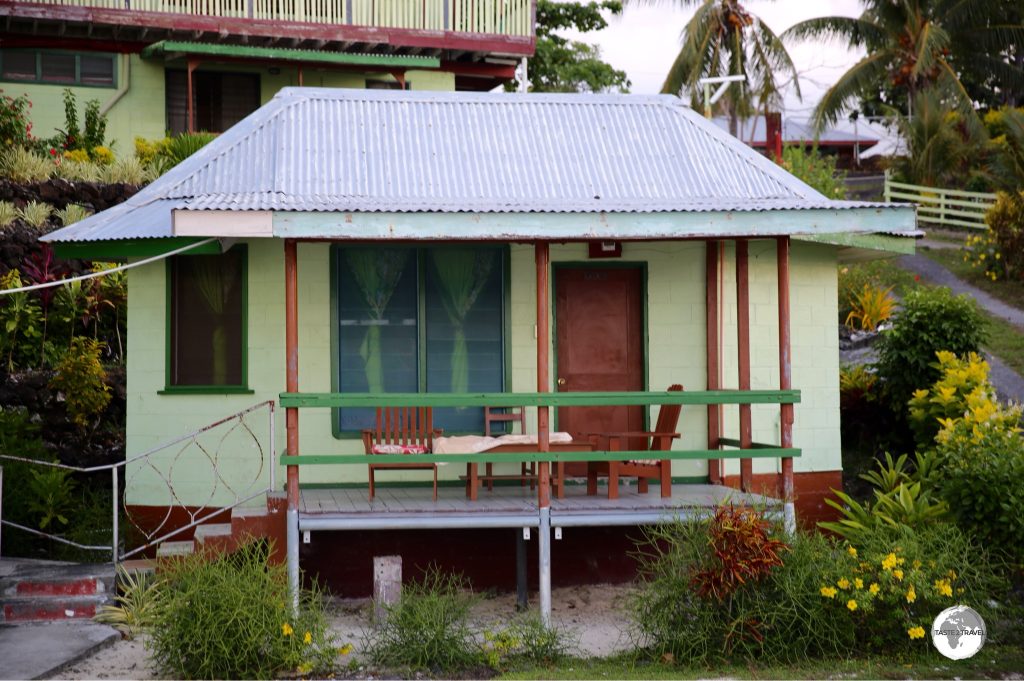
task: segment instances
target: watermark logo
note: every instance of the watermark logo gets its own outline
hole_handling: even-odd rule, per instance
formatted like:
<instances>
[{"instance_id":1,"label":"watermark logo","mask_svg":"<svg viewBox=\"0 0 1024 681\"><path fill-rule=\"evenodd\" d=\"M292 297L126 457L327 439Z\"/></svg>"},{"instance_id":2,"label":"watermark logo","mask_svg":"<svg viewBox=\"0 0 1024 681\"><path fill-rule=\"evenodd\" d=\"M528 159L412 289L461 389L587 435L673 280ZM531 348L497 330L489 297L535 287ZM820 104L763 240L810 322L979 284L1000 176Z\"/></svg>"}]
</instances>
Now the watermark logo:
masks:
<instances>
[{"instance_id":1,"label":"watermark logo","mask_svg":"<svg viewBox=\"0 0 1024 681\"><path fill-rule=\"evenodd\" d=\"M984 621L978 613L968 606L959 605L943 610L935 619L932 626L932 642L936 649L949 659L958 660L970 658L982 649L986 639L987 633Z\"/></svg>"}]
</instances>

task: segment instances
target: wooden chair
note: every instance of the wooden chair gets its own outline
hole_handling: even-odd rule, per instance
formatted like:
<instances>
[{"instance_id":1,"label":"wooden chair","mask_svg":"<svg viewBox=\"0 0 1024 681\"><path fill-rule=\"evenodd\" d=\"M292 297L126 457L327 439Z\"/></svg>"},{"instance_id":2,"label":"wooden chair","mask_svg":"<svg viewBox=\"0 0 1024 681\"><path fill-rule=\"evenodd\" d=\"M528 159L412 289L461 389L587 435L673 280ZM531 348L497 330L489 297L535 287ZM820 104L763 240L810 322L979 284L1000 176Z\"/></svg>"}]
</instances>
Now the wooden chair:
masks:
<instances>
[{"instance_id":1,"label":"wooden chair","mask_svg":"<svg viewBox=\"0 0 1024 681\"><path fill-rule=\"evenodd\" d=\"M492 423L519 423L520 433L525 433L525 409L521 407L510 407L504 408L484 407L485 436L493 437ZM521 486L526 486L528 476L531 490L535 488L536 462L521 462ZM493 463L488 462L485 466L486 470L485 479L488 491L494 491Z\"/></svg>"},{"instance_id":2,"label":"wooden chair","mask_svg":"<svg viewBox=\"0 0 1024 681\"><path fill-rule=\"evenodd\" d=\"M608 499L618 498L618 481L621 476L638 477L638 492L648 493L648 480L655 478L660 480L661 497L670 497L672 493L671 484L671 459L650 459L646 460L595 462L588 463L588 495L597 494L597 476L605 473L608 477ZM643 449L653 452L671 450L673 440L681 435L676 431L682 405L661 405L654 431L644 432L593 433L588 435L596 451L620 451L629 448L629 441L642 439L644 443ZM667 389L672 392L684 390L680 384L674 384Z\"/></svg>"},{"instance_id":3,"label":"wooden chair","mask_svg":"<svg viewBox=\"0 0 1024 681\"><path fill-rule=\"evenodd\" d=\"M432 427L432 407L383 407L376 410L376 428L361 431L366 454L419 454L432 452L434 438L440 436L442 431ZM418 463L393 463L369 464L369 499L373 501L375 494L375 472L379 470L433 470L433 500L437 501L437 475L438 467L436 463Z\"/></svg>"}]
</instances>

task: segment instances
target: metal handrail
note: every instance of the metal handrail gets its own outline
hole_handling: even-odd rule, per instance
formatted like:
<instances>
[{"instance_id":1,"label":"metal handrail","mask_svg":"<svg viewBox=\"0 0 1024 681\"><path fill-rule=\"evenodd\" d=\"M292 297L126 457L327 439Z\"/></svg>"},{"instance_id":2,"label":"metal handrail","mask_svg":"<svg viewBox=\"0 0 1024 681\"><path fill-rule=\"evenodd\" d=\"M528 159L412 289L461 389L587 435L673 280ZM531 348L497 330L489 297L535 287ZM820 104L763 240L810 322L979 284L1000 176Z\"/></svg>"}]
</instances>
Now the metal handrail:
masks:
<instances>
[{"instance_id":1,"label":"metal handrail","mask_svg":"<svg viewBox=\"0 0 1024 681\"><path fill-rule=\"evenodd\" d=\"M44 532L2 519L2 501L3 469L0 465L0 526L7 526L85 550L110 550L113 564L136 554L186 530L201 524L215 515L223 513L276 489L276 435L275 426L276 404L274 400L266 400L156 446L122 461L96 466L83 467L4 454L0 454L0 459L65 470L77 473L92 473L111 470L113 507L112 522L112 542L110 546L96 546L79 544L58 535ZM123 554L119 554L120 479L118 470L130 464L147 459L164 450L184 442L195 441L197 437L234 420L244 424L244 417L262 408L268 408L268 455L261 458L261 467L257 474L262 476L262 466L268 463L269 485L243 498L237 498L231 504L214 509L202 516L203 506L199 509L188 524L174 529L157 537L149 536L148 541Z\"/></svg>"}]
</instances>

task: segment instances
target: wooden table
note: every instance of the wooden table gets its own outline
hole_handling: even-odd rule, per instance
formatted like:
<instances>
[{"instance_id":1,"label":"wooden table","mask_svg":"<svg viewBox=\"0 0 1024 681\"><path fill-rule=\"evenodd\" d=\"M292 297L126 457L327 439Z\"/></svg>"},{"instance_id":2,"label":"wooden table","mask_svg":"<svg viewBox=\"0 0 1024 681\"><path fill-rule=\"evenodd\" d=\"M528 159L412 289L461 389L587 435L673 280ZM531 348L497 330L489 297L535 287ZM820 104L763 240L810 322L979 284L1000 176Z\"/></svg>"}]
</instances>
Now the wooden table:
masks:
<instances>
[{"instance_id":1,"label":"wooden table","mask_svg":"<svg viewBox=\"0 0 1024 681\"><path fill-rule=\"evenodd\" d=\"M537 474L478 475L478 463L467 463L466 484L466 495L471 500L476 500L478 496L478 490L482 482L490 480L518 480L524 482L531 482L531 489L537 481ZM579 441L572 442L550 443L548 448L552 452L562 452L593 451L593 445L589 442ZM556 498L564 498L565 468L565 462L558 462L553 465L552 483ZM498 446L481 453L525 453L538 451L538 444L506 444Z\"/></svg>"}]
</instances>

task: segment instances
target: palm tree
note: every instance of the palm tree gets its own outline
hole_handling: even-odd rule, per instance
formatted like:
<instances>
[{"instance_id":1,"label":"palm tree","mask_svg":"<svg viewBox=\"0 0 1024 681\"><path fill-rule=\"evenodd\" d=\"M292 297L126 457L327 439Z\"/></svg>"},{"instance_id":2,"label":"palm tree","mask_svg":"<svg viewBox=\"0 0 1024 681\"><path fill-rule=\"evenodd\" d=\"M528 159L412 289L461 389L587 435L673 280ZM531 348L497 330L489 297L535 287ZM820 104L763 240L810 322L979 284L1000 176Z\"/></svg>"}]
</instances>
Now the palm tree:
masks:
<instances>
[{"instance_id":1,"label":"palm tree","mask_svg":"<svg viewBox=\"0 0 1024 681\"><path fill-rule=\"evenodd\" d=\"M938 187L967 185L969 178L978 174L978 170L972 167L984 145L984 129L979 126L970 125L966 116L951 109L935 88L929 88L916 93L912 102L913 116L896 115L895 122L902 138L907 143L907 154L896 159L894 169L901 180L919 185Z\"/></svg>"},{"instance_id":2,"label":"palm tree","mask_svg":"<svg viewBox=\"0 0 1024 681\"><path fill-rule=\"evenodd\" d=\"M636 4L658 4L669 3L685 8L696 7L696 12L683 29L681 50L672 65L661 88L662 93L676 94L689 90L695 108L701 107L701 78L731 75L747 75L747 82L741 87L737 84L730 86L727 97L721 101L730 118L730 133L736 134L737 120L778 105L781 101L779 74L790 73L798 97L800 93L797 72L792 60L780 38L758 17L744 8L739 0L631 0Z\"/></svg>"},{"instance_id":3,"label":"palm tree","mask_svg":"<svg viewBox=\"0 0 1024 681\"><path fill-rule=\"evenodd\" d=\"M818 129L835 122L854 99L875 97L882 93L889 105L906 103L909 109L917 93L933 86L939 87L949 101L966 111L974 110L974 103L960 79L961 72L968 68L998 69L998 75L1005 87L1019 90L1024 83L1024 71L1013 63L1007 54L1024 43L1024 25L1007 10L1012 5L1000 0L862 0L864 10L860 17L829 16L802 21L784 32L783 37L842 40L851 48L863 48L868 53L837 80L826 92L815 111L814 120Z\"/></svg>"}]
</instances>

